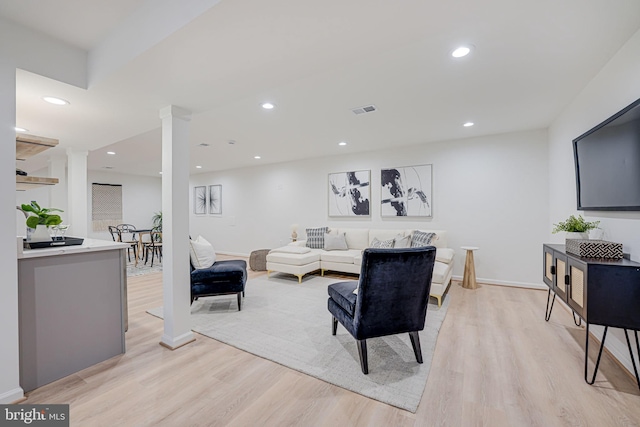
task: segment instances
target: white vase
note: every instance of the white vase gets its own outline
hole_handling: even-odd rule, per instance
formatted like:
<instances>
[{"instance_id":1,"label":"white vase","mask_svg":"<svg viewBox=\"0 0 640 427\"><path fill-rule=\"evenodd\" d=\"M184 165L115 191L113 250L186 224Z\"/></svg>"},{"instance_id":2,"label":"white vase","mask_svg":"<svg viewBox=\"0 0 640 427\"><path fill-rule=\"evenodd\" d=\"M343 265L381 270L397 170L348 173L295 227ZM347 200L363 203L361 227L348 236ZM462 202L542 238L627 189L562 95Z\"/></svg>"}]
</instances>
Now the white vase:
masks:
<instances>
[{"instance_id":1,"label":"white vase","mask_svg":"<svg viewBox=\"0 0 640 427\"><path fill-rule=\"evenodd\" d=\"M565 240L572 239L588 240L589 238L589 233L587 232L566 232Z\"/></svg>"},{"instance_id":2,"label":"white vase","mask_svg":"<svg viewBox=\"0 0 640 427\"><path fill-rule=\"evenodd\" d=\"M37 225L37 226L34 232L33 232L28 240L34 242L51 241L51 239L48 228L44 225Z\"/></svg>"}]
</instances>

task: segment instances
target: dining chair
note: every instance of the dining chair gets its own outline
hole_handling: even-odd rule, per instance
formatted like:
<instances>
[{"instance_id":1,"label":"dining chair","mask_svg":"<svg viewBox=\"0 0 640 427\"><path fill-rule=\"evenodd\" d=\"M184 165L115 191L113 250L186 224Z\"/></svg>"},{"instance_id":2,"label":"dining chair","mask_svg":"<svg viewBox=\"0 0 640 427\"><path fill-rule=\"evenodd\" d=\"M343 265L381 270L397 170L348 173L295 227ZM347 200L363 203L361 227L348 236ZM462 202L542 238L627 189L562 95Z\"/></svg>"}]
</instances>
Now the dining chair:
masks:
<instances>
[{"instance_id":1,"label":"dining chair","mask_svg":"<svg viewBox=\"0 0 640 427\"><path fill-rule=\"evenodd\" d=\"M139 242L136 238L137 231L134 225L128 224L120 224L116 226L119 236L121 242L126 243L130 245L127 251L128 256L128 260L131 261L130 252L133 248L134 259L137 259Z\"/></svg>"},{"instance_id":2,"label":"dining chair","mask_svg":"<svg viewBox=\"0 0 640 427\"><path fill-rule=\"evenodd\" d=\"M160 262L162 261L162 232L160 227L154 227L149 234L151 240L143 242L144 246L144 250L145 264L146 266L149 256L150 251L151 253L151 267L153 267L154 260L156 255L157 255Z\"/></svg>"}]
</instances>

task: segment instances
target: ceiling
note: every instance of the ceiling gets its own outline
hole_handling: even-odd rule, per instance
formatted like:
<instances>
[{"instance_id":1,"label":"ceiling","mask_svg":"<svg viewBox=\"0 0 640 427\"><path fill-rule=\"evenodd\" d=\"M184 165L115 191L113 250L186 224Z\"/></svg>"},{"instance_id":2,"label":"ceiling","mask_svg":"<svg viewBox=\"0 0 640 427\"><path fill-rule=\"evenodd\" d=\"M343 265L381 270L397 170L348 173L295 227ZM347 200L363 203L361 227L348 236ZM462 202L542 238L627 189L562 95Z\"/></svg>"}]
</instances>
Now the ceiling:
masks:
<instances>
[{"instance_id":1,"label":"ceiling","mask_svg":"<svg viewBox=\"0 0 640 427\"><path fill-rule=\"evenodd\" d=\"M89 169L157 176L161 168L160 108L172 104L191 111L190 133L191 173L205 172L477 136L547 127L640 27L640 2L636 0L542 0L523 2L508 0L404 0L400 1L328 0L321 2L286 0L220 0L194 15L162 37L83 89L20 70L17 74L17 126L27 128L31 134L60 139L59 154L67 147L89 150ZM0 0L0 16L93 54L136 18L141 38L166 24L161 21L140 19L171 0L57 0ZM470 55L456 59L449 54L462 43L475 46ZM67 99L72 104L60 107L41 101L47 94ZM373 103L378 110L357 116L350 109ZM24 167L27 171L43 167L43 154ZM266 111L259 106L269 100L277 107ZM461 125L468 121L476 123L470 128ZM136 44L136 38L121 43Z\"/></svg>"}]
</instances>

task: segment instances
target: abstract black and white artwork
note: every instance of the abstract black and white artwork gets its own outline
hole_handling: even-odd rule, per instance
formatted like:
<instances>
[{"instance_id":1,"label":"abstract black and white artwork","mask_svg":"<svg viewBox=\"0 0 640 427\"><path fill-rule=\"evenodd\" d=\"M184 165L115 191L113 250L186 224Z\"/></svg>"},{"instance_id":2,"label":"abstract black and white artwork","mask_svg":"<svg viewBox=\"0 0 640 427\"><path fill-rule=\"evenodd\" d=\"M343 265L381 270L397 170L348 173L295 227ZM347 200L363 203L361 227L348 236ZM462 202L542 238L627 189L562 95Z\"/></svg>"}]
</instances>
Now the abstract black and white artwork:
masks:
<instances>
[{"instance_id":1,"label":"abstract black and white artwork","mask_svg":"<svg viewBox=\"0 0 640 427\"><path fill-rule=\"evenodd\" d=\"M194 189L194 214L206 214L207 204L207 186L195 186Z\"/></svg>"},{"instance_id":2,"label":"abstract black and white artwork","mask_svg":"<svg viewBox=\"0 0 640 427\"><path fill-rule=\"evenodd\" d=\"M348 172L332 173L328 175L329 195L328 211L330 217L353 216L370 216L370 170Z\"/></svg>"},{"instance_id":3,"label":"abstract black and white artwork","mask_svg":"<svg viewBox=\"0 0 640 427\"><path fill-rule=\"evenodd\" d=\"M209 204L208 202L209 210L209 214L222 214L221 195L221 191L222 185L209 185Z\"/></svg>"},{"instance_id":4,"label":"abstract black and white artwork","mask_svg":"<svg viewBox=\"0 0 640 427\"><path fill-rule=\"evenodd\" d=\"M407 216L428 217L432 217L432 165L424 165L392 168L381 170L381 217L399 216Z\"/></svg>"}]
</instances>

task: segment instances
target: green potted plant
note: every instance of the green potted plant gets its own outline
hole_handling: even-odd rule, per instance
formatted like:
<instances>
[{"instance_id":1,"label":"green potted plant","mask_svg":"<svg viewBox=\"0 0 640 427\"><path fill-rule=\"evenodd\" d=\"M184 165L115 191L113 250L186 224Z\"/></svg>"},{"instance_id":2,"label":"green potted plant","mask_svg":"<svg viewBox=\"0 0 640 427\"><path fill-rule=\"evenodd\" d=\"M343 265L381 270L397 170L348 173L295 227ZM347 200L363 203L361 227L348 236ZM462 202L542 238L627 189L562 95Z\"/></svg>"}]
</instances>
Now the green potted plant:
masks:
<instances>
[{"instance_id":1,"label":"green potted plant","mask_svg":"<svg viewBox=\"0 0 640 427\"><path fill-rule=\"evenodd\" d=\"M161 232L162 230L162 211L160 211L153 214L152 219L153 228L158 228Z\"/></svg>"},{"instance_id":2,"label":"green potted plant","mask_svg":"<svg viewBox=\"0 0 640 427\"><path fill-rule=\"evenodd\" d=\"M26 220L26 226L36 231L30 235L30 240L34 241L51 240L47 227L56 226L62 223L62 219L59 215L51 212L63 212L62 210L55 208L41 208L37 202L33 201L29 204L21 204L21 210L29 214Z\"/></svg>"},{"instance_id":3,"label":"green potted plant","mask_svg":"<svg viewBox=\"0 0 640 427\"><path fill-rule=\"evenodd\" d=\"M598 228L600 221L587 222L580 214L577 218L572 214L567 220L554 224L553 234L560 232L566 232L566 239L588 239L590 230Z\"/></svg>"}]
</instances>

